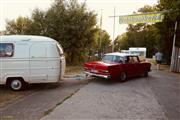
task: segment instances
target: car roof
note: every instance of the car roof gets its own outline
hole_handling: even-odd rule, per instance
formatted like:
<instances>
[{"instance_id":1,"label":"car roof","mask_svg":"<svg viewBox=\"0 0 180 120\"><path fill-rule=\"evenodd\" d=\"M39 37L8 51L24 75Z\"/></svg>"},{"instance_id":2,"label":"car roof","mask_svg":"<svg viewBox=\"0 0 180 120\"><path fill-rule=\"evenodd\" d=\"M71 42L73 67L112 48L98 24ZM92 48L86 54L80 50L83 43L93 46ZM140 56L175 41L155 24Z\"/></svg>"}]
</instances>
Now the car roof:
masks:
<instances>
[{"instance_id":1,"label":"car roof","mask_svg":"<svg viewBox=\"0 0 180 120\"><path fill-rule=\"evenodd\" d=\"M139 56L136 54L130 54L117 52L112 52L114 53L108 53L104 55L112 55L124 57L127 56Z\"/></svg>"},{"instance_id":2,"label":"car roof","mask_svg":"<svg viewBox=\"0 0 180 120\"><path fill-rule=\"evenodd\" d=\"M4 36L0 36L0 42L7 41L5 42L9 41L7 42L12 42L27 41L56 41L53 39L48 37L42 36L27 35L2 35Z\"/></svg>"}]
</instances>

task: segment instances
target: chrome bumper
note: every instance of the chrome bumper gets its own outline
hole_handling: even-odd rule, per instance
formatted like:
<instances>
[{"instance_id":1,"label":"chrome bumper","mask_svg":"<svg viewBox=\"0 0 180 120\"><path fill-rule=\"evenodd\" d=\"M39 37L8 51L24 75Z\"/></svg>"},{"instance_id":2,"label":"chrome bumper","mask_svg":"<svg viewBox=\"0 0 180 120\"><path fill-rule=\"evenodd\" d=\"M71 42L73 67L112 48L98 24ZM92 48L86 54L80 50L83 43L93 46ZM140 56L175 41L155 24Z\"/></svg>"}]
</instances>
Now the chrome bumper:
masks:
<instances>
[{"instance_id":1,"label":"chrome bumper","mask_svg":"<svg viewBox=\"0 0 180 120\"><path fill-rule=\"evenodd\" d=\"M112 77L109 75L102 75L98 74L85 71L84 73L87 75L95 77L98 77L108 79Z\"/></svg>"}]
</instances>

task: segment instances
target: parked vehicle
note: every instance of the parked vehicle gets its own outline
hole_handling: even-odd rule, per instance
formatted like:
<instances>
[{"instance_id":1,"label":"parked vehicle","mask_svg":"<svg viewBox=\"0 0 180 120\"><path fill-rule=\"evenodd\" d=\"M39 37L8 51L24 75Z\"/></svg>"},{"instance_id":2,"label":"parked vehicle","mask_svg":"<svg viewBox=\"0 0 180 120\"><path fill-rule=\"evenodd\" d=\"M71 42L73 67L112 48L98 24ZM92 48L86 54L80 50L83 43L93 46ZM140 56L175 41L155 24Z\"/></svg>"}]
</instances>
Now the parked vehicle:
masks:
<instances>
[{"instance_id":1,"label":"parked vehicle","mask_svg":"<svg viewBox=\"0 0 180 120\"><path fill-rule=\"evenodd\" d=\"M134 47L130 47L129 50L130 54L136 54L140 57L146 58L146 53L147 49L142 47L143 48L139 47L140 48L136 47L138 48Z\"/></svg>"},{"instance_id":2,"label":"parked vehicle","mask_svg":"<svg viewBox=\"0 0 180 120\"><path fill-rule=\"evenodd\" d=\"M65 70L65 59L61 45L59 43L52 39L47 37L37 36L12 35L9 35L5 36L0 36L0 84L5 84L9 86L12 90L20 90L26 87L27 84L34 83L53 83L57 82L61 79L64 74Z\"/></svg>"},{"instance_id":3,"label":"parked vehicle","mask_svg":"<svg viewBox=\"0 0 180 120\"><path fill-rule=\"evenodd\" d=\"M139 57L139 59L144 60L146 59L146 53L147 49L142 47L130 47L129 50L121 50L121 53L132 54L138 55Z\"/></svg>"},{"instance_id":4,"label":"parked vehicle","mask_svg":"<svg viewBox=\"0 0 180 120\"><path fill-rule=\"evenodd\" d=\"M89 62L84 64L84 69L86 74L94 77L98 77L106 79L114 80L118 80L125 81L127 78L132 77L138 76L141 75L148 76L148 72L150 71L151 64L149 63L144 62L140 62L138 55L121 53L116 52L118 53L111 53L107 54L103 57L102 61Z\"/></svg>"}]
</instances>

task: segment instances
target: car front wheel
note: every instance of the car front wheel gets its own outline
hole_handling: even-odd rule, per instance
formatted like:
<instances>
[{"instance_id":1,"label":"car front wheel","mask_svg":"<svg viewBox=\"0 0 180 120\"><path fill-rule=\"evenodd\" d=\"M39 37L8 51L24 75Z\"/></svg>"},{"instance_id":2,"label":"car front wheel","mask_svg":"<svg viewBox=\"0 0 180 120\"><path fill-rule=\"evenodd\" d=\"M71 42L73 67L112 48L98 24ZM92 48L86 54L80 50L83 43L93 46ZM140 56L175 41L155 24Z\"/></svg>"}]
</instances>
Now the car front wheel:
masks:
<instances>
[{"instance_id":1,"label":"car front wheel","mask_svg":"<svg viewBox=\"0 0 180 120\"><path fill-rule=\"evenodd\" d=\"M120 78L121 82L125 82L127 78L127 76L125 72L123 72L120 74Z\"/></svg>"},{"instance_id":2,"label":"car front wheel","mask_svg":"<svg viewBox=\"0 0 180 120\"><path fill-rule=\"evenodd\" d=\"M148 77L148 71L145 71L143 75L144 77Z\"/></svg>"}]
</instances>

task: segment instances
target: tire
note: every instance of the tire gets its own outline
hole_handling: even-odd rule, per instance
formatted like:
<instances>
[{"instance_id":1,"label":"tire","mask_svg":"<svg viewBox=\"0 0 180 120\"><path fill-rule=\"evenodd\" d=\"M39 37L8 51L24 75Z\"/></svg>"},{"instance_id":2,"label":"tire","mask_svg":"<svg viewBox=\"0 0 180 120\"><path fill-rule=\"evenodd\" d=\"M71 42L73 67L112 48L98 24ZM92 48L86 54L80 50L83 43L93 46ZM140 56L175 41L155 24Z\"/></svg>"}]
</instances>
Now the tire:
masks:
<instances>
[{"instance_id":1,"label":"tire","mask_svg":"<svg viewBox=\"0 0 180 120\"><path fill-rule=\"evenodd\" d=\"M143 75L144 77L148 77L148 72L146 70Z\"/></svg>"},{"instance_id":2,"label":"tire","mask_svg":"<svg viewBox=\"0 0 180 120\"><path fill-rule=\"evenodd\" d=\"M19 91L25 89L25 88L27 84L27 82L26 84L22 78L13 78L9 81L8 82L8 86L14 91Z\"/></svg>"},{"instance_id":3,"label":"tire","mask_svg":"<svg viewBox=\"0 0 180 120\"><path fill-rule=\"evenodd\" d=\"M125 72L123 72L120 74L120 78L121 82L125 82L127 78L127 76Z\"/></svg>"}]
</instances>

